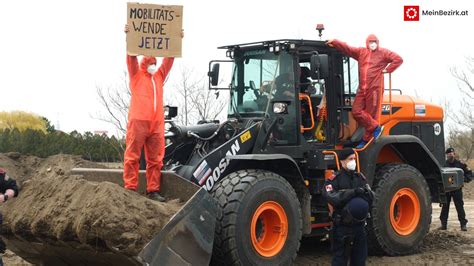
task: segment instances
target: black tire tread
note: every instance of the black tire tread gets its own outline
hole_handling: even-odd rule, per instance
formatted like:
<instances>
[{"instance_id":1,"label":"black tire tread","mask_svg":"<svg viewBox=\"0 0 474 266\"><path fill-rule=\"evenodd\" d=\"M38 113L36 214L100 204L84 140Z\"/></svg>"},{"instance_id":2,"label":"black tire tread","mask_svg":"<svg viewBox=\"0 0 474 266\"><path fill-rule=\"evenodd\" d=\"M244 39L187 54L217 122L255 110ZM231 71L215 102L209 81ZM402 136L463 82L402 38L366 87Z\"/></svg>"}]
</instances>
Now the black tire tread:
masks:
<instances>
[{"instance_id":1,"label":"black tire tread","mask_svg":"<svg viewBox=\"0 0 474 266\"><path fill-rule=\"evenodd\" d=\"M216 225L213 252L212 265L242 265L237 253L237 248L236 243L232 240L236 237L235 230L235 226L237 219L237 211L245 196L251 187L260 180L267 179L277 179L285 185L290 196L299 204L298 199L294 190L291 186L285 179L278 175L268 171L256 169L248 169L231 173L219 181L214 187L211 193L218 203L219 208ZM302 222L300 218L300 223L297 237L301 240L302 232ZM292 256L292 261L296 260L297 252ZM301 213L301 209L298 208L299 213L299 217L302 217ZM299 240L296 252L300 246Z\"/></svg>"},{"instance_id":2,"label":"black tire tread","mask_svg":"<svg viewBox=\"0 0 474 266\"><path fill-rule=\"evenodd\" d=\"M407 170L412 172L417 175L421 175L419 171L411 165L403 164L384 164L376 169L374 184L372 188L376 193L375 194L372 211L372 215L373 223L377 223L377 220L382 218L377 215L378 210L376 202L380 200L381 193L377 193L377 189L384 189L392 173L401 170ZM418 252L424 241L421 241L408 252L400 252L390 249L389 245L385 241L378 228L373 228L368 233L369 250L375 255L386 255L395 256L406 255ZM421 176L424 191L429 197L430 193L429 188L425 178ZM430 203L427 211L431 218L432 212L432 207ZM426 231L422 234L426 235L429 231L430 226L421 229ZM431 224L431 219L429 219L429 224Z\"/></svg>"}]
</instances>

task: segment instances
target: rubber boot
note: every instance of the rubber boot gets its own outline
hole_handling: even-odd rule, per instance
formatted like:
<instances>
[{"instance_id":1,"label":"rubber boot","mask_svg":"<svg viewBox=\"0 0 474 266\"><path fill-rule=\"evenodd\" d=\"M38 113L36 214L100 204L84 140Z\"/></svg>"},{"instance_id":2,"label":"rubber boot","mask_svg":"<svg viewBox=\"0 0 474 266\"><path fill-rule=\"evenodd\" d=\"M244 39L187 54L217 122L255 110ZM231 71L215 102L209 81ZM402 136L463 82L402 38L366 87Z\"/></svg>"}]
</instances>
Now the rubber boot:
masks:
<instances>
[{"instance_id":1,"label":"rubber boot","mask_svg":"<svg viewBox=\"0 0 474 266\"><path fill-rule=\"evenodd\" d=\"M147 194L147 196L148 198L156 201L163 202L165 201L165 198L161 196L158 192L151 192Z\"/></svg>"},{"instance_id":2,"label":"rubber boot","mask_svg":"<svg viewBox=\"0 0 474 266\"><path fill-rule=\"evenodd\" d=\"M440 228L439 226L438 230L447 230L447 223L444 223L442 221Z\"/></svg>"}]
</instances>

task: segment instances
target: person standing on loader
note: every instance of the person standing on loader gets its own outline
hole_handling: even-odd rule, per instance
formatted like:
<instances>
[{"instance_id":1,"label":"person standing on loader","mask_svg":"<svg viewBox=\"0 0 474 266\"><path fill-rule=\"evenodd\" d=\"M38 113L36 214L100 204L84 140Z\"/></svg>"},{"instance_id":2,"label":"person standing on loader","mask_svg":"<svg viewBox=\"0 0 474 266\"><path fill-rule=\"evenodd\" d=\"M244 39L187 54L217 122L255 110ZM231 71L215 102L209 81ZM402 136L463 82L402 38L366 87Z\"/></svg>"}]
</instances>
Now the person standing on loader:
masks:
<instances>
[{"instance_id":1,"label":"person standing on loader","mask_svg":"<svg viewBox=\"0 0 474 266\"><path fill-rule=\"evenodd\" d=\"M5 203L7 200L18 196L19 191L15 180L9 177L6 172L4 168L0 168L0 202ZM0 240L0 266L3 266L2 254L4 254L6 250L6 246L1 237ZM1 212L0 214L0 226L1 226L3 222L3 218Z\"/></svg>"},{"instance_id":2,"label":"person standing on loader","mask_svg":"<svg viewBox=\"0 0 474 266\"><path fill-rule=\"evenodd\" d=\"M159 201L166 201L159 193L160 187L161 171L165 150L164 127L163 92L163 83L170 71L175 58L164 58L160 67L157 69L157 61L155 57L151 57L145 56L138 65L137 56L132 56L127 54L127 64L130 82L131 98L128 117L126 140L126 148L124 156L124 174L123 176L125 189L136 191L138 186L139 162L143 145L144 147L147 164L146 170L147 188L147 196L151 199ZM129 26L125 24L125 33L129 33Z\"/></svg>"},{"instance_id":3,"label":"person standing on loader","mask_svg":"<svg viewBox=\"0 0 474 266\"><path fill-rule=\"evenodd\" d=\"M332 249L333 253L332 265L346 265L349 259L351 265L365 265L368 251L367 246L367 238L365 230L366 220L369 214L370 207L372 203L374 195L364 176L356 171L357 166L355 153L353 149L345 149L338 152L338 155L342 168L338 174L326 180L323 195L327 201L333 208L332 218L333 222L332 235Z\"/></svg>"},{"instance_id":4,"label":"person standing on loader","mask_svg":"<svg viewBox=\"0 0 474 266\"><path fill-rule=\"evenodd\" d=\"M466 218L464 207L462 188L446 193L446 204L442 204L442 209L440 215L441 225L440 230L447 230L447 224L451 199L453 199L456 210L458 214L458 217L462 231L467 231L467 224L468 220ZM472 179L472 172L467 165L461 162L455 158L455 150L452 148L448 148L446 151L447 159L445 165L447 167L452 167L461 168L464 172L464 182L469 183Z\"/></svg>"},{"instance_id":5,"label":"person standing on loader","mask_svg":"<svg viewBox=\"0 0 474 266\"><path fill-rule=\"evenodd\" d=\"M366 47L352 47L341 41L335 39L327 41L327 45L334 48L358 61L359 65L359 86L352 108L352 113L357 123L365 128L365 134L362 140L355 148L363 148L369 142L372 137L377 138L382 134L384 128L380 126L378 119L380 114L381 103L383 95L383 73L392 73L403 63L403 59L396 53L384 48L379 47L379 40L375 35L371 34L366 38Z\"/></svg>"}]
</instances>

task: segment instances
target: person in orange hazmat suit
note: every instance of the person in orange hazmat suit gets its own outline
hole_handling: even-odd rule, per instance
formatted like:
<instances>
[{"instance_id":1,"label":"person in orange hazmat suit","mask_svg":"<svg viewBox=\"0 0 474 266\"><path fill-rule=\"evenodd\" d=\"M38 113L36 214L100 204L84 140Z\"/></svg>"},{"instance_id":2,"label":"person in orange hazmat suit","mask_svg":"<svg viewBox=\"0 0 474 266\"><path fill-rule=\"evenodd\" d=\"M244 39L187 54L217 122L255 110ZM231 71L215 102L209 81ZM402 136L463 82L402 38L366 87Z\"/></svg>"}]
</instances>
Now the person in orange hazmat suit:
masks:
<instances>
[{"instance_id":1,"label":"person in orange hazmat suit","mask_svg":"<svg viewBox=\"0 0 474 266\"><path fill-rule=\"evenodd\" d=\"M375 35L371 34L366 38L366 47L352 47L343 42L336 39L330 40L326 44L335 48L346 55L353 58L359 62L359 87L352 108L352 114L359 125L365 127L365 134L362 140L355 148L363 148L369 142L372 137L377 138L382 134L384 128L379 125L378 119L381 111L381 103L383 95L383 73L392 73L403 63L403 59L396 53L384 48L380 48L378 39Z\"/></svg>"}]
</instances>

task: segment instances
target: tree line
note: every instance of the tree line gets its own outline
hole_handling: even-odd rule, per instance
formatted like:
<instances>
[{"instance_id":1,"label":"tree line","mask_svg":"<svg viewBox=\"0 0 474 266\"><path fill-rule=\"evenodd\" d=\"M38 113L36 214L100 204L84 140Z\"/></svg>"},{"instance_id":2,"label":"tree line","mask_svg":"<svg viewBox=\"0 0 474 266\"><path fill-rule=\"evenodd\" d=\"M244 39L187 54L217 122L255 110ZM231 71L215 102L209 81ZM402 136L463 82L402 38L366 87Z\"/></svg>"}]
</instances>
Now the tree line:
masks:
<instances>
[{"instance_id":1,"label":"tree line","mask_svg":"<svg viewBox=\"0 0 474 266\"><path fill-rule=\"evenodd\" d=\"M39 130L29 129L21 131L16 128L10 129L0 130L0 152L20 152L21 154L32 155L44 158L56 154L66 154L79 155L83 158L91 161L102 162L115 162L122 161L123 154L118 148L121 141L114 136L110 137L104 134L100 135L89 132L82 134L76 131L67 134L61 131L48 132L46 133Z\"/></svg>"},{"instance_id":2,"label":"tree line","mask_svg":"<svg viewBox=\"0 0 474 266\"><path fill-rule=\"evenodd\" d=\"M100 135L89 132L81 133L73 131L68 134L55 129L51 124L47 118L24 112L17 112L0 112L0 152L18 152L22 154L38 156L43 158L57 154L67 154L78 155L87 160L99 162L118 162L123 160L123 139L119 139L114 136L110 137L104 134Z\"/></svg>"}]
</instances>

